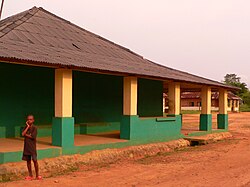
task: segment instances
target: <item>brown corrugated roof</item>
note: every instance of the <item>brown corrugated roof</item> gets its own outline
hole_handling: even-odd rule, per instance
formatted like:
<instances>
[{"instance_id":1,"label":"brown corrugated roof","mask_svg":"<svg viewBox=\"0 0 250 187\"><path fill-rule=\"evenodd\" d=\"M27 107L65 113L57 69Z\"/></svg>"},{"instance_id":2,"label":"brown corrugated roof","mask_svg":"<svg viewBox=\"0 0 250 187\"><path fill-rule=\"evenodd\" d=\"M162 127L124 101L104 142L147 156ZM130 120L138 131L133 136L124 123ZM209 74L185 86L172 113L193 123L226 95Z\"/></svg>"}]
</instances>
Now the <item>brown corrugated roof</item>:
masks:
<instances>
[{"instance_id":1,"label":"brown corrugated roof","mask_svg":"<svg viewBox=\"0 0 250 187\"><path fill-rule=\"evenodd\" d=\"M41 8L34 7L31 9L23 12L0 21L0 60L4 61L18 62L59 67L78 68L92 71L109 72L157 78L203 84L219 87L234 89L234 87L228 86L221 83L170 68L152 62L133 52L128 49L114 43L97 35L83 29Z\"/></svg>"}]
</instances>

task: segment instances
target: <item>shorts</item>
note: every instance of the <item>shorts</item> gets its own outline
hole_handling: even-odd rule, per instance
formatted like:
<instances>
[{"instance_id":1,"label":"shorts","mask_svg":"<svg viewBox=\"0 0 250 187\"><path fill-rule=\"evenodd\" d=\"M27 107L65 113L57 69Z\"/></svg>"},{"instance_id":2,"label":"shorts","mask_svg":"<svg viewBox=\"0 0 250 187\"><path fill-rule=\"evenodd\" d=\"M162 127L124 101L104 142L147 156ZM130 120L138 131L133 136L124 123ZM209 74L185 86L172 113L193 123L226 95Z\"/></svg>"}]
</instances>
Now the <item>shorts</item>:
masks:
<instances>
[{"instance_id":1,"label":"shorts","mask_svg":"<svg viewBox=\"0 0 250 187\"><path fill-rule=\"evenodd\" d=\"M33 161L37 161L37 155L36 154L30 155L25 155L23 154L22 160L27 161L31 161L31 158Z\"/></svg>"}]
</instances>

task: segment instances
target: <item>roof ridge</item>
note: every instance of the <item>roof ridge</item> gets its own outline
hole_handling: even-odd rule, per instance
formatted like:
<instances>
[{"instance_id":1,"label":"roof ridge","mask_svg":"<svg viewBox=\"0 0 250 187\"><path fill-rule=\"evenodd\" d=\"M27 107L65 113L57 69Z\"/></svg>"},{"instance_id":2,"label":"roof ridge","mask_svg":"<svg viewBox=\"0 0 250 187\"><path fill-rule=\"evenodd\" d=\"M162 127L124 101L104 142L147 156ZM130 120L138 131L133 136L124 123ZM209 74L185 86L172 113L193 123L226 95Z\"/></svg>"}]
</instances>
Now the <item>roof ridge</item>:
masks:
<instances>
[{"instance_id":1,"label":"roof ridge","mask_svg":"<svg viewBox=\"0 0 250 187\"><path fill-rule=\"evenodd\" d=\"M1 38L7 34L11 31L25 22L35 15L38 11L39 9L35 6L30 9L14 15L6 18L0 21L0 24L5 22L6 21L10 20L11 18L15 18L14 19L11 24L8 25L0 30L0 38ZM20 23L16 24L16 22L19 22L17 21L21 21ZM3 30L7 29L6 30L6 31ZM20 16L21 15L23 16ZM19 16L21 17L18 17Z\"/></svg>"},{"instance_id":2,"label":"roof ridge","mask_svg":"<svg viewBox=\"0 0 250 187\"><path fill-rule=\"evenodd\" d=\"M66 22L67 23L73 26L90 34L102 40L110 43L120 48L141 58L145 58L143 56L138 54L135 52L130 50L130 49L120 45L99 35L85 29L65 19L54 14L47 10L42 7L39 7L38 9L48 14L50 14L50 15L59 19Z\"/></svg>"}]
</instances>

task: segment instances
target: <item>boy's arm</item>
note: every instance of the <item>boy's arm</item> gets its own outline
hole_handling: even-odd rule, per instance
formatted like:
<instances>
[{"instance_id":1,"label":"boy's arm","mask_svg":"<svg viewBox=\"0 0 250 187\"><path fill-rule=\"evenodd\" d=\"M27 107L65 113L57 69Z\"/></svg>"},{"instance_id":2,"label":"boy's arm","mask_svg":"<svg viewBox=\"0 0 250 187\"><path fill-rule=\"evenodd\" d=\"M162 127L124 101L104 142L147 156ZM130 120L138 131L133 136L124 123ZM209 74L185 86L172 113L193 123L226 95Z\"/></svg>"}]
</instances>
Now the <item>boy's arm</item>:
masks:
<instances>
[{"instance_id":1,"label":"boy's arm","mask_svg":"<svg viewBox=\"0 0 250 187\"><path fill-rule=\"evenodd\" d=\"M27 134L23 135L29 138L32 139L34 138L30 135Z\"/></svg>"},{"instance_id":2,"label":"boy's arm","mask_svg":"<svg viewBox=\"0 0 250 187\"><path fill-rule=\"evenodd\" d=\"M27 132L28 128L29 130L29 125L26 125L26 127L22 132L22 136L25 136Z\"/></svg>"},{"instance_id":3,"label":"boy's arm","mask_svg":"<svg viewBox=\"0 0 250 187\"><path fill-rule=\"evenodd\" d=\"M32 139L36 139L37 133L37 129L36 126L31 134L25 134L24 136L29 138Z\"/></svg>"}]
</instances>

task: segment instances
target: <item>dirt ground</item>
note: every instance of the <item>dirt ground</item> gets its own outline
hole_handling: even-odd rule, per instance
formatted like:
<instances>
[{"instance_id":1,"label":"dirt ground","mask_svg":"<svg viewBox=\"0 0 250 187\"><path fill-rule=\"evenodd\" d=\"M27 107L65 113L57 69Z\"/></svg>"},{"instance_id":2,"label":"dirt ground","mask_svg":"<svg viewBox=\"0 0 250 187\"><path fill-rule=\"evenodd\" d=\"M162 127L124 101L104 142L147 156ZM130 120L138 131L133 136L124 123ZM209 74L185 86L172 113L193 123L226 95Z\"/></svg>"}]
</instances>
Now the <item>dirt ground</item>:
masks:
<instances>
[{"instance_id":1,"label":"dirt ground","mask_svg":"<svg viewBox=\"0 0 250 187\"><path fill-rule=\"evenodd\" d=\"M242 113L238 114L229 114L230 130L234 137L232 139L197 147L191 147L171 153L162 154L137 160L123 161L111 164L91 166L83 166L77 171L66 175L47 178L41 181L18 181L0 184L0 186L16 186L14 187L23 186L79 186L129 186L133 187L142 186L162 186L166 187L175 186L214 186L218 187L223 186L227 187L238 186L250 187L250 113Z\"/></svg>"}]
</instances>

